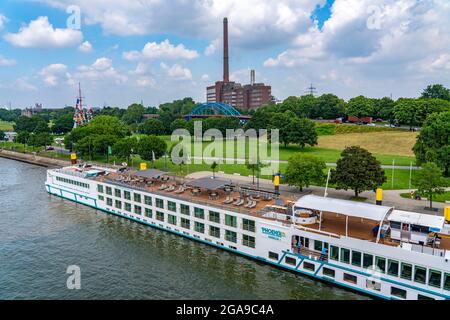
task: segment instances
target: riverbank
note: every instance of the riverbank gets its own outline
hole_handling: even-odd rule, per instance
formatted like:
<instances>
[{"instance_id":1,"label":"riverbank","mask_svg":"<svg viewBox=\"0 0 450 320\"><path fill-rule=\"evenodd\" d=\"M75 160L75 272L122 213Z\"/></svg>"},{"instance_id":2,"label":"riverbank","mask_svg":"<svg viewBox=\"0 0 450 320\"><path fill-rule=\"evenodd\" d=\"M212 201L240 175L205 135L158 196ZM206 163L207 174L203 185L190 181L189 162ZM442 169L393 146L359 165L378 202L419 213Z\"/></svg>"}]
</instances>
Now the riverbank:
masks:
<instances>
[{"instance_id":1,"label":"riverbank","mask_svg":"<svg viewBox=\"0 0 450 320\"><path fill-rule=\"evenodd\" d=\"M35 154L15 152L10 150L0 149L0 157L18 161L36 165L50 168L59 167L70 165L70 161L62 159L53 158L45 157Z\"/></svg>"}]
</instances>

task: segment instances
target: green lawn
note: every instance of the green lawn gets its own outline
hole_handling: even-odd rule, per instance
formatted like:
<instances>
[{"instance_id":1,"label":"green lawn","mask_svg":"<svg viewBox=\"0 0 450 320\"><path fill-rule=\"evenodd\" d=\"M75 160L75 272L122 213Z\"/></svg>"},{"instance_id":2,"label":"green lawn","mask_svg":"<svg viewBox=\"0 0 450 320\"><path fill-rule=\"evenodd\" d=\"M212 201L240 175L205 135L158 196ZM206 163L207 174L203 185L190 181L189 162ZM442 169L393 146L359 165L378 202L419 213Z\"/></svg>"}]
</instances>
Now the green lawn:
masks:
<instances>
[{"instance_id":1,"label":"green lawn","mask_svg":"<svg viewBox=\"0 0 450 320\"><path fill-rule=\"evenodd\" d=\"M442 194L434 194L433 197L433 202L441 202L443 203L447 201L450 201L450 191L447 191ZM410 193L403 193L400 195L404 198L410 198ZM423 195L421 196L427 198L427 195Z\"/></svg>"},{"instance_id":2,"label":"green lawn","mask_svg":"<svg viewBox=\"0 0 450 320\"><path fill-rule=\"evenodd\" d=\"M15 123L11 122L8 122L0 120L0 131L13 131L13 124Z\"/></svg>"}]
</instances>

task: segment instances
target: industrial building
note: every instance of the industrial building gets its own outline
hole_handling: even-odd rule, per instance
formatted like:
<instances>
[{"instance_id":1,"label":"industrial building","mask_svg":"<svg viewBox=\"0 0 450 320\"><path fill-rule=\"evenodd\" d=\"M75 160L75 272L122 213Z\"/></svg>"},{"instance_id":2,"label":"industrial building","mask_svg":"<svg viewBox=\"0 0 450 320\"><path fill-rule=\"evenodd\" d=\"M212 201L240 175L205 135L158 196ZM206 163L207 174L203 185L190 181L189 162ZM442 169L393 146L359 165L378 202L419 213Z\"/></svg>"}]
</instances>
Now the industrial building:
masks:
<instances>
[{"instance_id":1,"label":"industrial building","mask_svg":"<svg viewBox=\"0 0 450 320\"><path fill-rule=\"evenodd\" d=\"M236 108L243 110L249 110L256 109L275 100L271 93L271 86L266 85L263 83L256 83L255 78L255 70L251 70L250 75L250 84L243 85L229 80L229 65L228 42L228 19L224 17L223 26L223 81L218 81L213 85L207 87L207 102L221 102L226 103Z\"/></svg>"}]
</instances>

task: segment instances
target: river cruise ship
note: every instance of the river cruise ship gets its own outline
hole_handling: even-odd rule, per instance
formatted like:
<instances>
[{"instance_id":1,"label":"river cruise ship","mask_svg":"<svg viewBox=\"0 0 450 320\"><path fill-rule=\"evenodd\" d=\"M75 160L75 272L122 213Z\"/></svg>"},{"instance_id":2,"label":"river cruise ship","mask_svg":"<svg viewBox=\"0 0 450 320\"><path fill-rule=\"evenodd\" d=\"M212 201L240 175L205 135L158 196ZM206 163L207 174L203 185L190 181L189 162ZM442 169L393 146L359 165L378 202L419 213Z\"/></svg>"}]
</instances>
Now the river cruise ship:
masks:
<instances>
[{"instance_id":1,"label":"river cruise ship","mask_svg":"<svg viewBox=\"0 0 450 320\"><path fill-rule=\"evenodd\" d=\"M195 179L185 179L154 169L136 171L128 168L108 168L85 164L76 165L48 170L45 186L48 193L112 214L172 233L291 271L380 298L404 300L441 300L450 298L450 242L449 229L444 217L397 210L391 207L309 195L297 199L283 196L272 190L259 189L251 185L237 185L228 180L210 177Z\"/></svg>"}]
</instances>

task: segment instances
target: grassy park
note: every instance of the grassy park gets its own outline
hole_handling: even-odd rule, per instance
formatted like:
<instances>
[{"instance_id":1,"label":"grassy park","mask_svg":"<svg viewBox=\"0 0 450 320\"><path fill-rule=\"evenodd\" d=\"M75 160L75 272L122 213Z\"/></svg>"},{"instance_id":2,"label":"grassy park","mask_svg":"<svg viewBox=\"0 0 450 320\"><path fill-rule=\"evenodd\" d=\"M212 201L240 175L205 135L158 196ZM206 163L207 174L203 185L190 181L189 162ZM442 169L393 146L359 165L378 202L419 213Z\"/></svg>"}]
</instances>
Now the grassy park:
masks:
<instances>
[{"instance_id":1,"label":"grassy park","mask_svg":"<svg viewBox=\"0 0 450 320\"><path fill-rule=\"evenodd\" d=\"M13 124L14 124L13 122L9 122L1 120L0 121L0 131L13 131Z\"/></svg>"}]
</instances>

